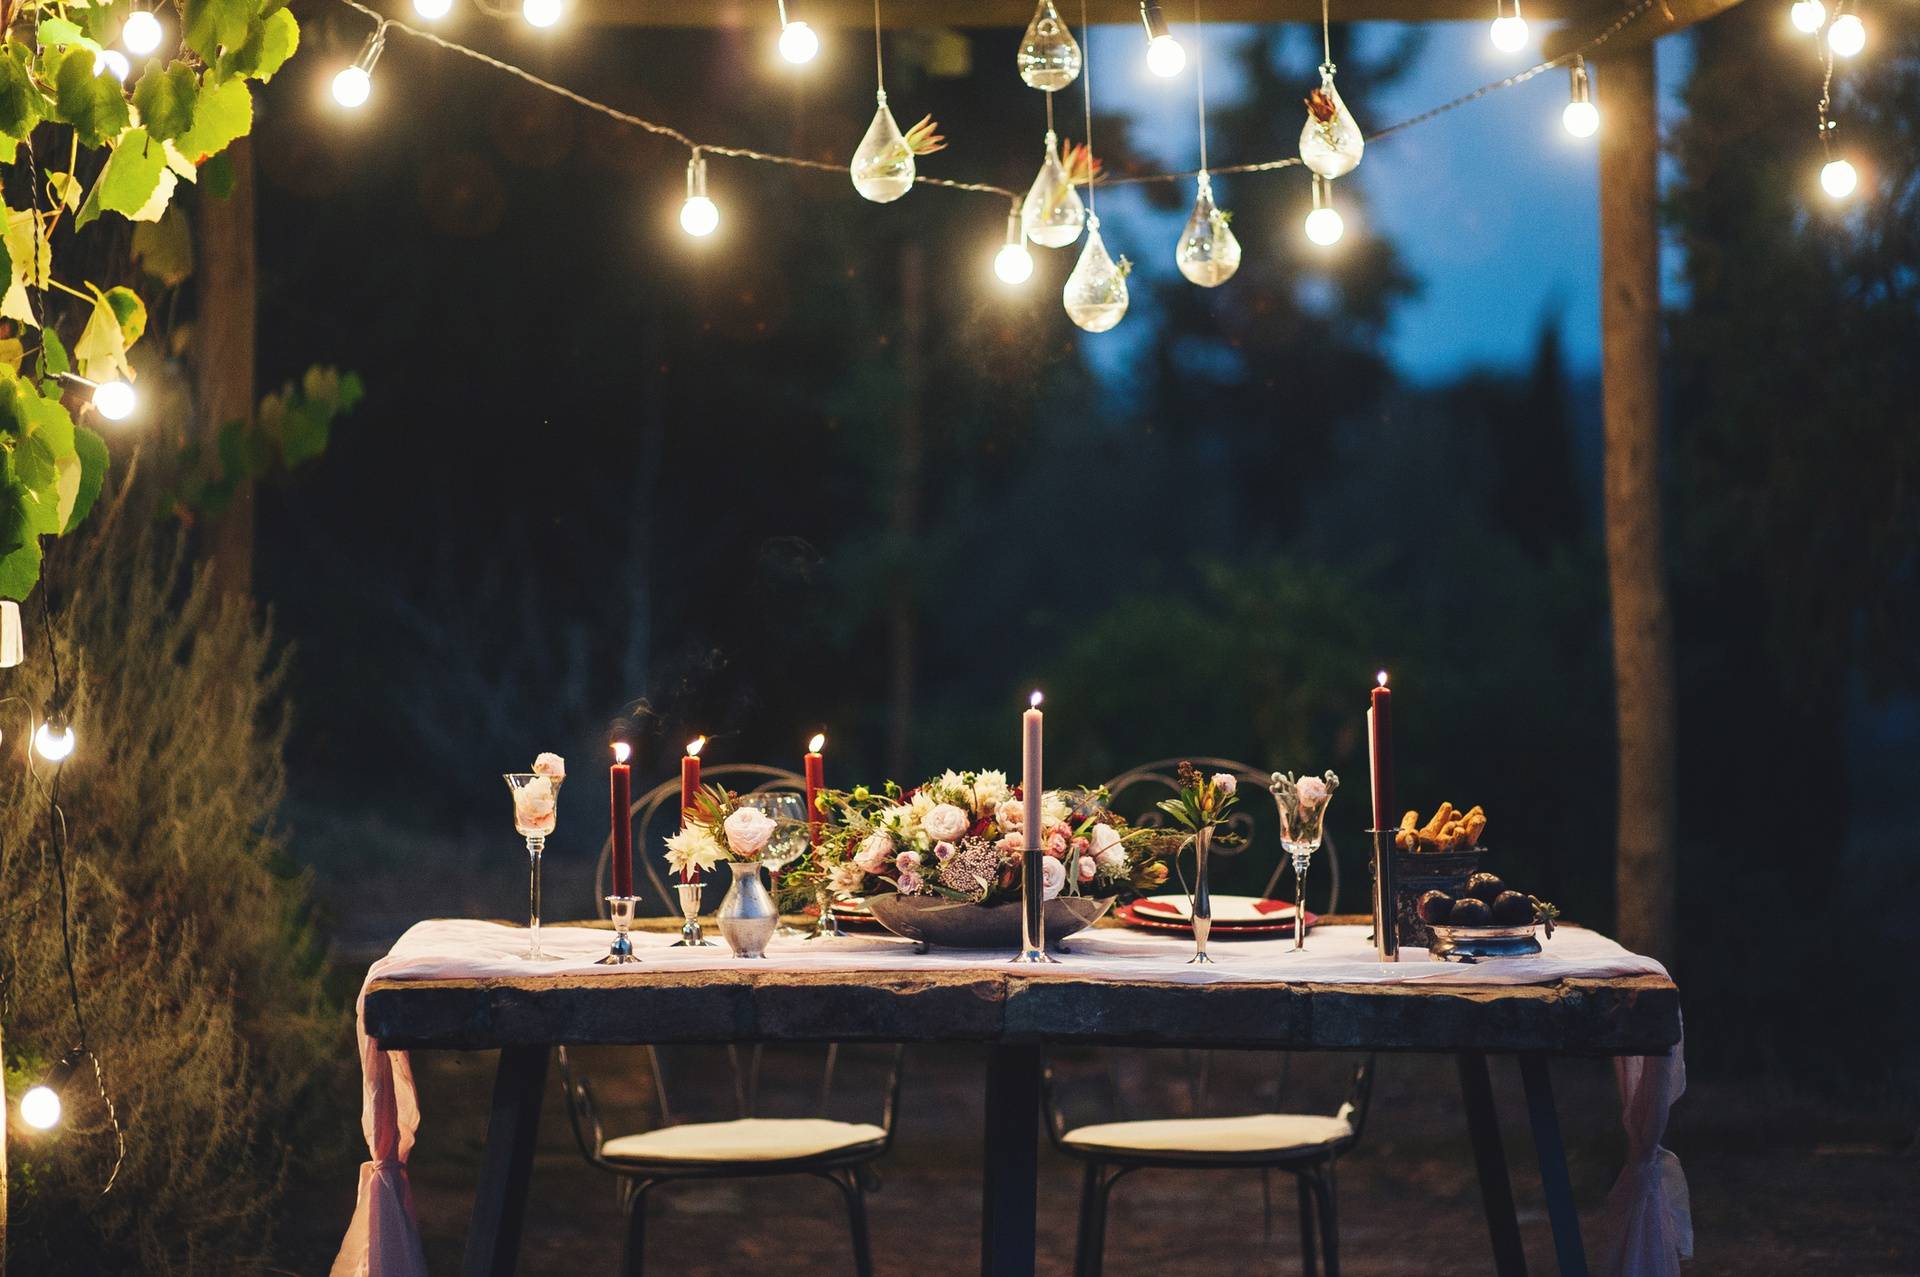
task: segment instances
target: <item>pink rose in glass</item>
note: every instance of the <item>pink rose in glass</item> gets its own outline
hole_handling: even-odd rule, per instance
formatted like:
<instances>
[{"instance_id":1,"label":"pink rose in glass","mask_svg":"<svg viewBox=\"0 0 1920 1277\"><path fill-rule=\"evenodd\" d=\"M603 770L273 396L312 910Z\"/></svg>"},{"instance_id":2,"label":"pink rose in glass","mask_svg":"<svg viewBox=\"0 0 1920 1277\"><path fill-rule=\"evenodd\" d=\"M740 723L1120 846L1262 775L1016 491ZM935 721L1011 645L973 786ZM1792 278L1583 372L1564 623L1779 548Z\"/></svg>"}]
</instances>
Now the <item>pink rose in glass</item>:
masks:
<instances>
[{"instance_id":1,"label":"pink rose in glass","mask_svg":"<svg viewBox=\"0 0 1920 1277\"><path fill-rule=\"evenodd\" d=\"M1296 787L1300 804L1304 808L1309 809L1326 802L1330 795L1330 791L1324 781L1317 777L1305 776L1298 781Z\"/></svg>"}]
</instances>

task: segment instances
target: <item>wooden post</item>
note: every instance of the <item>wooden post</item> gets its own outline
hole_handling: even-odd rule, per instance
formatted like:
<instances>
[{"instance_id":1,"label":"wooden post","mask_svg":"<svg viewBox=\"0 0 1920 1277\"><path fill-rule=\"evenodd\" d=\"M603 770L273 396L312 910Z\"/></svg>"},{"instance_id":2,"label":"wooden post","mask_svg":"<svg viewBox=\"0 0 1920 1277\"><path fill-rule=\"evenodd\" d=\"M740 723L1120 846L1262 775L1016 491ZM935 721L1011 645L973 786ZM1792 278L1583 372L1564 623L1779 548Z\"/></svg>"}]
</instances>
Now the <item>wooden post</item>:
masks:
<instances>
[{"instance_id":1,"label":"wooden post","mask_svg":"<svg viewBox=\"0 0 1920 1277\"><path fill-rule=\"evenodd\" d=\"M1616 889L1618 937L1630 949L1670 962L1674 953L1676 861L1675 715L1671 620L1663 546L1660 450L1660 323L1657 155L1659 140L1654 48L1648 43L1629 48L1606 47L1596 60L1596 96L1604 104L1600 148L1605 533L1610 591L1619 761Z\"/></svg>"},{"instance_id":2,"label":"wooden post","mask_svg":"<svg viewBox=\"0 0 1920 1277\"><path fill-rule=\"evenodd\" d=\"M912 554L917 527L924 451L923 426L925 319L924 310L924 252L919 242L913 240L901 248L901 316L899 352L902 400L897 421L896 464L890 526L897 553ZM897 573L888 612L889 654L889 717L887 756L890 774L904 774L909 766L914 693L917 634L917 601L914 596L916 575L901 567Z\"/></svg>"},{"instance_id":3,"label":"wooden post","mask_svg":"<svg viewBox=\"0 0 1920 1277\"><path fill-rule=\"evenodd\" d=\"M257 271L254 198L254 167L251 138L240 138L228 150L235 178L229 198L220 200L203 193L199 200L198 316L195 337L196 387L200 410L199 437L204 447L212 450L225 423L238 420L253 424L255 405ZM226 510L211 520L209 539L203 548L223 595L247 595L251 589L254 531L254 484L243 479Z\"/></svg>"},{"instance_id":4,"label":"wooden post","mask_svg":"<svg viewBox=\"0 0 1920 1277\"><path fill-rule=\"evenodd\" d=\"M8 1217L7 1166L7 1147L8 1107L10 1100L5 1091L4 1078L0 1076L0 1276L6 1272L6 1246ZM0 1059L4 1059L3 1038L0 1038Z\"/></svg>"}]
</instances>

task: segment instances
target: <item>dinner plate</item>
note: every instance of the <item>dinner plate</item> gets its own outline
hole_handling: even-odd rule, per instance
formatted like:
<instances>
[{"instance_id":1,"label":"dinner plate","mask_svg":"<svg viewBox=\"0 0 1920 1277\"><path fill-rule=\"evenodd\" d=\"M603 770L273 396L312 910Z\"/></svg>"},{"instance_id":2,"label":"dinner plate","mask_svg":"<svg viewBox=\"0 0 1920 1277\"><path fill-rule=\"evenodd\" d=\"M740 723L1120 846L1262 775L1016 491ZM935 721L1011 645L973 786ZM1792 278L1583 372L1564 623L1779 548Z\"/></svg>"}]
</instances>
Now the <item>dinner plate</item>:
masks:
<instances>
[{"instance_id":1,"label":"dinner plate","mask_svg":"<svg viewBox=\"0 0 1920 1277\"><path fill-rule=\"evenodd\" d=\"M1112 915L1124 925L1142 930L1178 935L1192 936L1190 921L1155 917L1140 912L1134 904L1118 906ZM1245 923L1229 927L1215 926L1210 933L1211 939L1247 939L1289 937L1293 934L1293 920L1290 915L1275 922L1256 924ZM1309 911L1306 916L1309 931L1315 925L1318 917Z\"/></svg>"},{"instance_id":2,"label":"dinner plate","mask_svg":"<svg viewBox=\"0 0 1920 1277\"><path fill-rule=\"evenodd\" d=\"M1292 919L1295 908L1293 902L1238 895L1214 895L1212 899L1212 916L1215 929L1243 926L1267 926ZM1191 904L1186 894L1164 894L1133 901L1133 907L1142 917L1185 924L1191 918Z\"/></svg>"}]
</instances>

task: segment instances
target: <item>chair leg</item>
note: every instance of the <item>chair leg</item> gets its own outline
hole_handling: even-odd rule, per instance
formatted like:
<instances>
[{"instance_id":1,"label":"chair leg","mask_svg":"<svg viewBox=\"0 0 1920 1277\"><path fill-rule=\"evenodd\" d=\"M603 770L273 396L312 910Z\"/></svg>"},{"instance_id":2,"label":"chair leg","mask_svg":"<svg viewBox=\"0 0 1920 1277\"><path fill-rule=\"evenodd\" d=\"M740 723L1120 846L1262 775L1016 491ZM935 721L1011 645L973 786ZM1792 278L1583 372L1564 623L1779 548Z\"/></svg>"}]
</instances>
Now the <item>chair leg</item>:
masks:
<instances>
[{"instance_id":1,"label":"chair leg","mask_svg":"<svg viewBox=\"0 0 1920 1277\"><path fill-rule=\"evenodd\" d=\"M1103 1170L1099 1163L1089 1162L1085 1168L1073 1268L1074 1277L1089 1277L1088 1263L1092 1245L1091 1229L1098 1210L1097 1201L1100 1196Z\"/></svg>"},{"instance_id":2,"label":"chair leg","mask_svg":"<svg viewBox=\"0 0 1920 1277\"><path fill-rule=\"evenodd\" d=\"M1296 1174L1299 1215L1299 1227L1303 1264L1303 1274L1307 1277L1314 1277L1319 1272L1316 1243L1316 1201L1307 1174Z\"/></svg>"},{"instance_id":3,"label":"chair leg","mask_svg":"<svg viewBox=\"0 0 1920 1277\"><path fill-rule=\"evenodd\" d=\"M653 1184L649 1181L640 1181L632 1185L628 1194L626 1206L627 1224L621 1271L624 1277L643 1277L647 1195Z\"/></svg>"},{"instance_id":4,"label":"chair leg","mask_svg":"<svg viewBox=\"0 0 1920 1277\"><path fill-rule=\"evenodd\" d=\"M874 1277L864 1190L856 1172L850 1171L844 1174L830 1177L841 1189L846 1201L857 1277Z\"/></svg>"},{"instance_id":5,"label":"chair leg","mask_svg":"<svg viewBox=\"0 0 1920 1277\"><path fill-rule=\"evenodd\" d=\"M1263 1245L1270 1245L1273 1239L1272 1226L1273 1219L1272 1200L1272 1181L1273 1173L1271 1167L1263 1167L1262 1173L1263 1231Z\"/></svg>"},{"instance_id":6,"label":"chair leg","mask_svg":"<svg viewBox=\"0 0 1920 1277\"><path fill-rule=\"evenodd\" d=\"M1104 1174L1104 1167L1089 1165L1088 1187L1091 1191L1083 1203L1084 1241L1079 1264L1079 1277L1101 1277L1104 1259L1104 1242L1108 1203L1113 1188L1126 1173L1125 1169L1110 1177Z\"/></svg>"},{"instance_id":7,"label":"chair leg","mask_svg":"<svg viewBox=\"0 0 1920 1277\"><path fill-rule=\"evenodd\" d=\"M1333 1166L1330 1162L1318 1178L1318 1191L1320 1199L1320 1229L1324 1254L1324 1277L1339 1277L1339 1256L1336 1184Z\"/></svg>"}]
</instances>

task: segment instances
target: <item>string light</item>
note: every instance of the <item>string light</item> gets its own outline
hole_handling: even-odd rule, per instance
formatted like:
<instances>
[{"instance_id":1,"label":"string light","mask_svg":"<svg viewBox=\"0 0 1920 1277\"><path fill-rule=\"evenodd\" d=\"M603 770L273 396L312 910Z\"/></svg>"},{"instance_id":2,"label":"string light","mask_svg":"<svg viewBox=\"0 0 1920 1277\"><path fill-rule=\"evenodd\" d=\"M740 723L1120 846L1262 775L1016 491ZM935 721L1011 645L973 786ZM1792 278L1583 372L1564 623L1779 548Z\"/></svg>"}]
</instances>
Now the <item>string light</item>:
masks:
<instances>
[{"instance_id":1,"label":"string light","mask_svg":"<svg viewBox=\"0 0 1920 1277\"><path fill-rule=\"evenodd\" d=\"M164 36L162 25L152 12L145 10L136 10L128 16L121 30L121 41L130 53L144 55L151 53L158 48Z\"/></svg>"},{"instance_id":2,"label":"string light","mask_svg":"<svg viewBox=\"0 0 1920 1277\"><path fill-rule=\"evenodd\" d=\"M1030 278L1034 269L1033 257L1026 247L1020 209L1017 204L1008 216L1005 242L996 254L993 265L996 276L1007 285L1021 285Z\"/></svg>"},{"instance_id":3,"label":"string light","mask_svg":"<svg viewBox=\"0 0 1920 1277\"><path fill-rule=\"evenodd\" d=\"M38 726L33 735L33 743L36 751L46 762L61 763L72 754L76 744L76 738L72 727L61 713L56 711Z\"/></svg>"},{"instance_id":4,"label":"string light","mask_svg":"<svg viewBox=\"0 0 1920 1277\"><path fill-rule=\"evenodd\" d=\"M430 21L436 21L447 16L451 9L451 0L413 0L413 8L419 16Z\"/></svg>"},{"instance_id":5,"label":"string light","mask_svg":"<svg viewBox=\"0 0 1920 1277\"><path fill-rule=\"evenodd\" d=\"M124 420L132 414L137 406L137 396L133 387L123 379L115 378L100 383L72 373L60 374L61 382L87 393L90 405L103 419L116 422Z\"/></svg>"},{"instance_id":6,"label":"string light","mask_svg":"<svg viewBox=\"0 0 1920 1277\"><path fill-rule=\"evenodd\" d=\"M536 28L545 29L554 26L561 19L563 8L562 0L523 0L522 13L526 22Z\"/></svg>"},{"instance_id":7,"label":"string light","mask_svg":"<svg viewBox=\"0 0 1920 1277\"><path fill-rule=\"evenodd\" d=\"M1858 184L1858 175L1854 166L1843 157L1829 160L1823 167L1820 174L1820 183L1825 192L1835 199L1845 199L1853 194Z\"/></svg>"},{"instance_id":8,"label":"string light","mask_svg":"<svg viewBox=\"0 0 1920 1277\"><path fill-rule=\"evenodd\" d=\"M81 1050L72 1050L52 1067L42 1082L31 1087L22 1095L18 1106L21 1119L26 1125L37 1130L49 1130L60 1122L63 1112L61 1093L76 1070L84 1055Z\"/></svg>"},{"instance_id":9,"label":"string light","mask_svg":"<svg viewBox=\"0 0 1920 1277\"><path fill-rule=\"evenodd\" d=\"M1811 34L1818 32L1825 24L1827 15L1824 0L1795 0L1790 9L1790 15L1793 25L1801 32Z\"/></svg>"},{"instance_id":10,"label":"string light","mask_svg":"<svg viewBox=\"0 0 1920 1277\"><path fill-rule=\"evenodd\" d=\"M1570 69L1571 85L1571 99L1563 112L1562 120L1567 132L1578 138L1592 137L1596 132L1600 122L1599 113L1591 98L1591 84L1584 58L1577 55Z\"/></svg>"},{"instance_id":11,"label":"string light","mask_svg":"<svg viewBox=\"0 0 1920 1277\"><path fill-rule=\"evenodd\" d=\"M1331 182L1315 174L1312 189L1313 207L1305 219L1304 228L1308 238L1315 244L1325 247L1337 243L1344 235L1344 220L1331 203Z\"/></svg>"},{"instance_id":12,"label":"string light","mask_svg":"<svg viewBox=\"0 0 1920 1277\"><path fill-rule=\"evenodd\" d=\"M697 147L688 163L686 182L686 198L680 213L680 223L685 233L697 238L703 238L713 233L719 225L719 212L715 203L706 193L706 162Z\"/></svg>"},{"instance_id":13,"label":"string light","mask_svg":"<svg viewBox=\"0 0 1920 1277\"><path fill-rule=\"evenodd\" d=\"M353 63L336 74L331 85L332 97L341 107L352 109L365 105L371 94L371 73L382 53L389 23L383 20L369 36L360 53Z\"/></svg>"},{"instance_id":14,"label":"string light","mask_svg":"<svg viewBox=\"0 0 1920 1277\"><path fill-rule=\"evenodd\" d=\"M1501 52L1512 53L1520 51L1527 44L1528 30L1527 25L1520 13L1519 0L1512 0L1513 12L1509 15L1500 7L1505 0L1496 0L1497 15L1490 28L1491 41Z\"/></svg>"},{"instance_id":15,"label":"string light","mask_svg":"<svg viewBox=\"0 0 1920 1277\"><path fill-rule=\"evenodd\" d=\"M1850 58L1860 53L1864 48L1866 40L1866 30L1858 15L1844 13L1835 17L1827 29L1827 43L1833 53L1841 57Z\"/></svg>"},{"instance_id":16,"label":"string light","mask_svg":"<svg viewBox=\"0 0 1920 1277\"><path fill-rule=\"evenodd\" d=\"M1149 70L1157 76L1169 78L1179 74L1185 68L1186 56L1184 48L1172 34L1160 4L1155 0L1141 0L1140 15L1148 36L1147 61Z\"/></svg>"},{"instance_id":17,"label":"string light","mask_svg":"<svg viewBox=\"0 0 1920 1277\"><path fill-rule=\"evenodd\" d=\"M778 0L778 8L781 30L778 42L778 52L787 62L798 65L812 61L819 51L819 37L805 21L788 21L784 0Z\"/></svg>"},{"instance_id":18,"label":"string light","mask_svg":"<svg viewBox=\"0 0 1920 1277\"><path fill-rule=\"evenodd\" d=\"M93 74L97 77L104 72L110 74L118 81L124 83L131 74L131 66L127 56L115 49L103 49L96 53L93 70Z\"/></svg>"}]
</instances>

